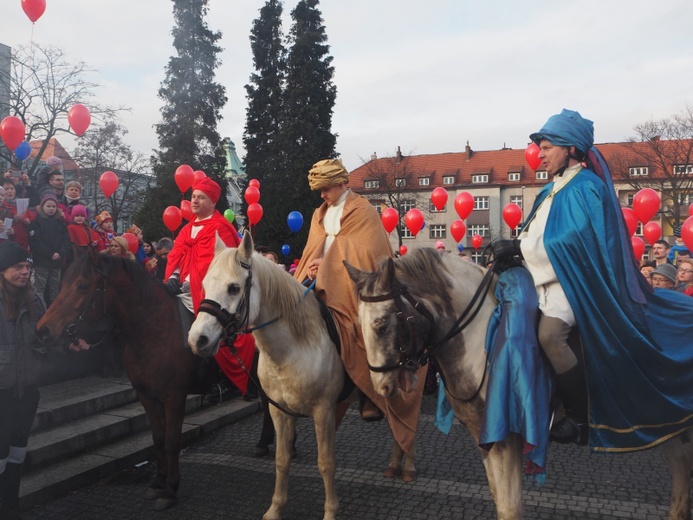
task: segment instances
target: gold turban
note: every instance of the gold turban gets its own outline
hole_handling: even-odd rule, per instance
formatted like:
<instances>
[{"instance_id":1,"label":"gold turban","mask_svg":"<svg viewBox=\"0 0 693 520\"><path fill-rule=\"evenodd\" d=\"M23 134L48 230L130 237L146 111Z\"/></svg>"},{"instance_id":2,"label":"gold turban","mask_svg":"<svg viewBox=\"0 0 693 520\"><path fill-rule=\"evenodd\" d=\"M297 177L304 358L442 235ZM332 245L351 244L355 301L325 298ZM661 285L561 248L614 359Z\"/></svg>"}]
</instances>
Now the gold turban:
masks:
<instances>
[{"instance_id":1,"label":"gold turban","mask_svg":"<svg viewBox=\"0 0 693 520\"><path fill-rule=\"evenodd\" d=\"M349 173L344 167L340 159L329 159L322 160L314 164L313 168L309 172L308 179L311 190L315 191L336 186L342 183L347 184L349 177Z\"/></svg>"}]
</instances>

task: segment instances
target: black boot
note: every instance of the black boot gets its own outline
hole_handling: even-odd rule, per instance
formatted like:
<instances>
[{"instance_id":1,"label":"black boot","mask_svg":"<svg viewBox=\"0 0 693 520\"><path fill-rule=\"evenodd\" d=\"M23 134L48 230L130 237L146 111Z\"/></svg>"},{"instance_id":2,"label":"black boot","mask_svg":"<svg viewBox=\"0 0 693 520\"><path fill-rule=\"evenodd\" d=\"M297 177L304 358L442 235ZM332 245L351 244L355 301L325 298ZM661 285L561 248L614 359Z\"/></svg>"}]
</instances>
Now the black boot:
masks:
<instances>
[{"instance_id":1,"label":"black boot","mask_svg":"<svg viewBox=\"0 0 693 520\"><path fill-rule=\"evenodd\" d=\"M19 492L21 476L21 464L7 463L5 470L0 477L0 517L4 520L11 520L18 519L20 511L19 506Z\"/></svg>"},{"instance_id":2,"label":"black boot","mask_svg":"<svg viewBox=\"0 0 693 520\"><path fill-rule=\"evenodd\" d=\"M586 383L583 367L579 365L565 373L556 375L556 381L557 389L565 410L565 416L553 425L550 432L550 440L559 443L573 443L585 446L588 442L588 403Z\"/></svg>"}]
</instances>

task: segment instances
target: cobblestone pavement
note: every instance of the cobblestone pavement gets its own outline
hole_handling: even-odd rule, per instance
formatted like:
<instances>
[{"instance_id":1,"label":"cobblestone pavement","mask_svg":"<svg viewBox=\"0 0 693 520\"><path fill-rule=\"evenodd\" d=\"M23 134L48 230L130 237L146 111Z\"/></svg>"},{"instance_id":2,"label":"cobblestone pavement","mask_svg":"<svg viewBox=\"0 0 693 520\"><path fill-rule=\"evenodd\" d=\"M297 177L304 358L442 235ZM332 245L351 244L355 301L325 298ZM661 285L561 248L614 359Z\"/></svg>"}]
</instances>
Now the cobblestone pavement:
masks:
<instances>
[{"instance_id":1,"label":"cobblestone pavement","mask_svg":"<svg viewBox=\"0 0 693 520\"><path fill-rule=\"evenodd\" d=\"M382 477L388 459L391 442L385 422L367 423L360 420L355 409L350 409L337 434L337 489L340 500L339 518L364 520L495 519L495 512L480 458L468 433L462 426L456 425L447 437L433 425L433 398L425 395L418 441L418 480L408 484ZM65 497L50 502L27 513L25 520L132 520L259 519L270 504L274 481L274 458L257 459L252 457L253 448L259 437L262 415L257 414L220 430L187 449L181 456L182 480L177 507L163 513L151 511L152 504L141 498L154 470L152 463L126 471ZM670 485L670 479L661 451L654 450L628 455L591 455L585 447L553 445L550 449L547 481L542 486L530 481L524 483L525 513L527 519L586 519L590 520L631 519L649 520L666 518ZM321 519L324 499L322 481L316 466L316 448L312 422L308 419L299 419L297 439L298 456L292 465L288 502L284 511L284 519L304 520Z\"/></svg>"}]
</instances>

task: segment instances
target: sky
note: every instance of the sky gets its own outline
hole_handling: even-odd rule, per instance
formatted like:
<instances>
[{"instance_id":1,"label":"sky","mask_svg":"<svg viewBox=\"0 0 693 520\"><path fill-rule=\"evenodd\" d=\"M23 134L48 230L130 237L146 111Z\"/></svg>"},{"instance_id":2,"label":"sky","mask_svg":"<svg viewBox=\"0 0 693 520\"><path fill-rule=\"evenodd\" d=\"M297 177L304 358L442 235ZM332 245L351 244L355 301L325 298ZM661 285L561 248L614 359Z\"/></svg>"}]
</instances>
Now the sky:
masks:
<instances>
[{"instance_id":1,"label":"sky","mask_svg":"<svg viewBox=\"0 0 693 520\"><path fill-rule=\"evenodd\" d=\"M595 142L619 142L635 135L633 128L638 123L670 117L693 103L693 3L689 0L583 0L576 2L538 0L323 0L320 4L334 66L337 94L332 129L338 135L337 150L349 170L359 167L375 153L379 157L393 156L399 147L405 155L464 151L467 140L474 151L526 147L530 133L539 129L549 116L569 107L595 122ZM33 27L21 8L21 0L3 0L0 42L12 47L34 43L62 48L71 62L83 61L95 71L89 79L99 83L95 98L102 105L130 107L120 120L129 132L124 140L135 150L148 154L159 145L153 126L160 121L161 100L156 96L169 58L173 53L171 30L173 26L172 0L46 0L46 11ZM209 0L208 26L222 32L220 64L216 80L225 86L228 98L218 130L222 136L232 138L243 160L242 140L247 104L245 86L253 72L249 33L265 0ZM284 0L284 32L288 33L291 25L290 12L299 0ZM71 137L58 137L69 150L75 143Z\"/></svg>"}]
</instances>

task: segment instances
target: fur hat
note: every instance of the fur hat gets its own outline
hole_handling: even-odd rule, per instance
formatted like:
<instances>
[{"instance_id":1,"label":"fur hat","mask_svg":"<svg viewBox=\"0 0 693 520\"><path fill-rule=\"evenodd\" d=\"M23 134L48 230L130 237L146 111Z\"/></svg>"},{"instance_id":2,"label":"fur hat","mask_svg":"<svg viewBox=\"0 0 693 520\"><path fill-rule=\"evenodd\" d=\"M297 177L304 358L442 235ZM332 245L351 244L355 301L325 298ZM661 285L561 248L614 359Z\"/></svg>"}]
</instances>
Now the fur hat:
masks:
<instances>
[{"instance_id":1,"label":"fur hat","mask_svg":"<svg viewBox=\"0 0 693 520\"><path fill-rule=\"evenodd\" d=\"M110 214L110 213L106 211L103 211L98 215L95 218L97 225L101 225L108 220L113 221L113 219Z\"/></svg>"},{"instance_id":2,"label":"fur hat","mask_svg":"<svg viewBox=\"0 0 693 520\"><path fill-rule=\"evenodd\" d=\"M674 283L676 283L677 275L677 269L673 265L666 263L656 266L655 269L650 273L650 277L656 274L663 276L668 279Z\"/></svg>"},{"instance_id":3,"label":"fur hat","mask_svg":"<svg viewBox=\"0 0 693 520\"><path fill-rule=\"evenodd\" d=\"M8 268L16 264L23 262L33 263L29 252L16 242L8 240L0 243L0 272L4 271Z\"/></svg>"},{"instance_id":4,"label":"fur hat","mask_svg":"<svg viewBox=\"0 0 693 520\"><path fill-rule=\"evenodd\" d=\"M71 216L73 219L77 216L81 216L85 218L86 220L87 214L86 207L80 204L78 204L72 207Z\"/></svg>"}]
</instances>

